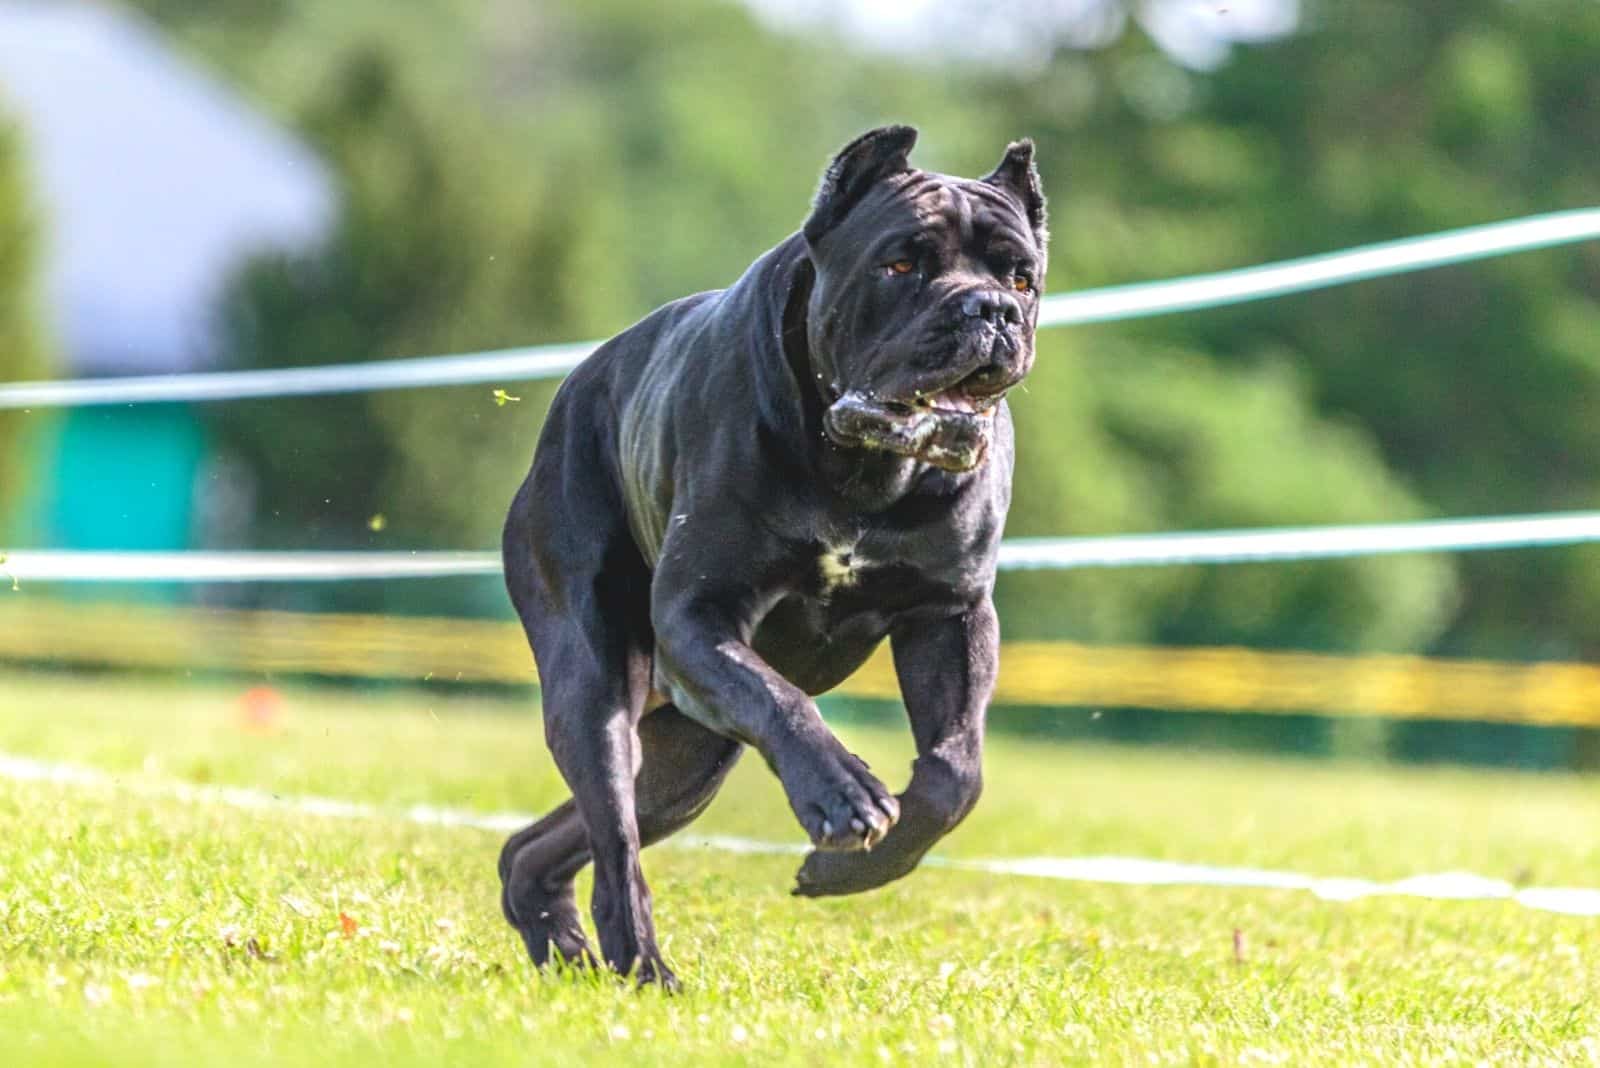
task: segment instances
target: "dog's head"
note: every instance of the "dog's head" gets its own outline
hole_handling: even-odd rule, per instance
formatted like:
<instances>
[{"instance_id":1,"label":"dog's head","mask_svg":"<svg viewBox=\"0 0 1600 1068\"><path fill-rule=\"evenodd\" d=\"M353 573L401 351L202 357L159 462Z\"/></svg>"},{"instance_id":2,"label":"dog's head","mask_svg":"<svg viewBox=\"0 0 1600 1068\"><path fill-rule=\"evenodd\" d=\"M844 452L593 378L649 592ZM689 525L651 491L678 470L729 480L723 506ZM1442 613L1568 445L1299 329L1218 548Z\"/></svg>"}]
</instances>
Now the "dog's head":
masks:
<instances>
[{"instance_id":1,"label":"dog's head","mask_svg":"<svg viewBox=\"0 0 1600 1068\"><path fill-rule=\"evenodd\" d=\"M1029 140L1011 144L995 171L983 179L965 179L915 170L907 159L918 135L911 127L891 126L871 131L845 147L829 166L804 231L815 273L805 326L813 368L824 396L826 433L838 445L898 453L953 471L970 470L984 461L1000 399L1030 371L1034 357L1034 333L1046 263L1045 206Z\"/></svg>"}]
</instances>

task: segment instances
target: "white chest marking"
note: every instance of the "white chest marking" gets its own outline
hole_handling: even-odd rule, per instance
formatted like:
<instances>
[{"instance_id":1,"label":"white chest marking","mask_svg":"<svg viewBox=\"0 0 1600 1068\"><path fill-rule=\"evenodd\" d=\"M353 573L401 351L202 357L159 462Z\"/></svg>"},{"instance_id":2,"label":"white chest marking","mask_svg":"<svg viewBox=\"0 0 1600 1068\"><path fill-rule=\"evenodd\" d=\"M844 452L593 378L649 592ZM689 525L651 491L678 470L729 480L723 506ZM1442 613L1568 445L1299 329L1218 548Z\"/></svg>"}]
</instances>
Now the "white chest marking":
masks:
<instances>
[{"instance_id":1,"label":"white chest marking","mask_svg":"<svg viewBox=\"0 0 1600 1068\"><path fill-rule=\"evenodd\" d=\"M854 542L829 548L818 557L818 568L822 586L822 595L826 597L838 589L854 587L859 581L861 572L867 564L856 550Z\"/></svg>"}]
</instances>

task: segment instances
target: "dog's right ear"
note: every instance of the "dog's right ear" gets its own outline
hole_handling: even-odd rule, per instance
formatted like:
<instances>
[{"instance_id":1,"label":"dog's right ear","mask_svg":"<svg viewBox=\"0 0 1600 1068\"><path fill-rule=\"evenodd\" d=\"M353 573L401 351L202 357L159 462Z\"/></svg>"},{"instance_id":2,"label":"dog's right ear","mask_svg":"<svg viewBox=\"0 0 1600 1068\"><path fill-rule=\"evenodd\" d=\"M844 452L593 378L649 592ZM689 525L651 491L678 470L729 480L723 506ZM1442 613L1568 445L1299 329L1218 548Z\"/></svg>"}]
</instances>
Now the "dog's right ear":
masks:
<instances>
[{"instance_id":1,"label":"dog's right ear","mask_svg":"<svg viewBox=\"0 0 1600 1068\"><path fill-rule=\"evenodd\" d=\"M803 227L807 241L814 243L838 223L879 179L910 170L909 155L917 140L917 130L911 126L895 125L877 128L862 135L843 148L827 168L814 202L812 214Z\"/></svg>"}]
</instances>

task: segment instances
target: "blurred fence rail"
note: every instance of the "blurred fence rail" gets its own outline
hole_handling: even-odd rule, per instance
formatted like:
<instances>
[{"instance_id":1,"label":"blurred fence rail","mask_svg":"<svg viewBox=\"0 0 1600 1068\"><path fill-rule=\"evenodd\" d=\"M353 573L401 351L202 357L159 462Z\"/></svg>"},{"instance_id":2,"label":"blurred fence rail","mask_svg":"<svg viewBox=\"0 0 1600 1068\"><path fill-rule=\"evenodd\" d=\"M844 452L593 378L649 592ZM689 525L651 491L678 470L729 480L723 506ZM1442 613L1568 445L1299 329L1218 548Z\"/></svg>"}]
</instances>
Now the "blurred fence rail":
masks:
<instances>
[{"instance_id":1,"label":"blurred fence rail","mask_svg":"<svg viewBox=\"0 0 1600 1068\"><path fill-rule=\"evenodd\" d=\"M1233 647L1175 648L1088 645L1070 642L1021 642L1004 645L996 705L1097 708L1140 708L1201 712L1272 713L1509 723L1545 726L1600 727L1600 666L1558 662L1517 663L1394 655L1349 656L1259 651ZM16 663L494 684L528 686L537 682L521 629L514 623L478 620L139 606L19 599L0 606L0 660ZM882 650L835 692L850 697L899 700L890 657Z\"/></svg>"},{"instance_id":2,"label":"blurred fence rail","mask_svg":"<svg viewBox=\"0 0 1600 1068\"><path fill-rule=\"evenodd\" d=\"M1282 261L1185 277L1069 292L1045 297L1040 306L1039 328L1125 320L1237 304L1504 255L1600 239L1600 208L1588 207L1484 224ZM582 340L501 350L334 365L66 381L0 384L0 409L17 409L298 396L451 385L505 383L565 376L601 342Z\"/></svg>"},{"instance_id":3,"label":"blurred fence rail","mask_svg":"<svg viewBox=\"0 0 1600 1068\"><path fill-rule=\"evenodd\" d=\"M1600 543L1600 512L1588 511L1525 516L1495 516L1385 523L1090 536L1012 538L1001 543L998 565L1001 571L1313 560L1401 553L1491 550ZM15 583L160 583L189 584L381 580L500 575L500 553L491 551L174 551L20 550L0 556L0 574Z\"/></svg>"}]
</instances>

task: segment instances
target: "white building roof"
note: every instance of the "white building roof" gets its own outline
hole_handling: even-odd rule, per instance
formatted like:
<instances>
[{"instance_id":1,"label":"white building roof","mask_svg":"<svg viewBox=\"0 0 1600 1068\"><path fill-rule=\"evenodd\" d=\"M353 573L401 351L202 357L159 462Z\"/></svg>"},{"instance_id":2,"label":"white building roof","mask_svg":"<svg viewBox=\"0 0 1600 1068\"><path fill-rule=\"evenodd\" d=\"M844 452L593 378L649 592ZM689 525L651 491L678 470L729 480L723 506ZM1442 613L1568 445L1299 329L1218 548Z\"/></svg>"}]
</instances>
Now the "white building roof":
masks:
<instances>
[{"instance_id":1,"label":"white building roof","mask_svg":"<svg viewBox=\"0 0 1600 1068\"><path fill-rule=\"evenodd\" d=\"M0 108L20 119L45 221L47 285L56 332L72 371L81 374L167 372L207 366L215 355L214 325L218 299L230 275L255 252L311 247L330 231L337 207L332 177L317 158L210 75L174 53L140 19L119 8L76 0L0 0Z\"/></svg>"}]
</instances>

